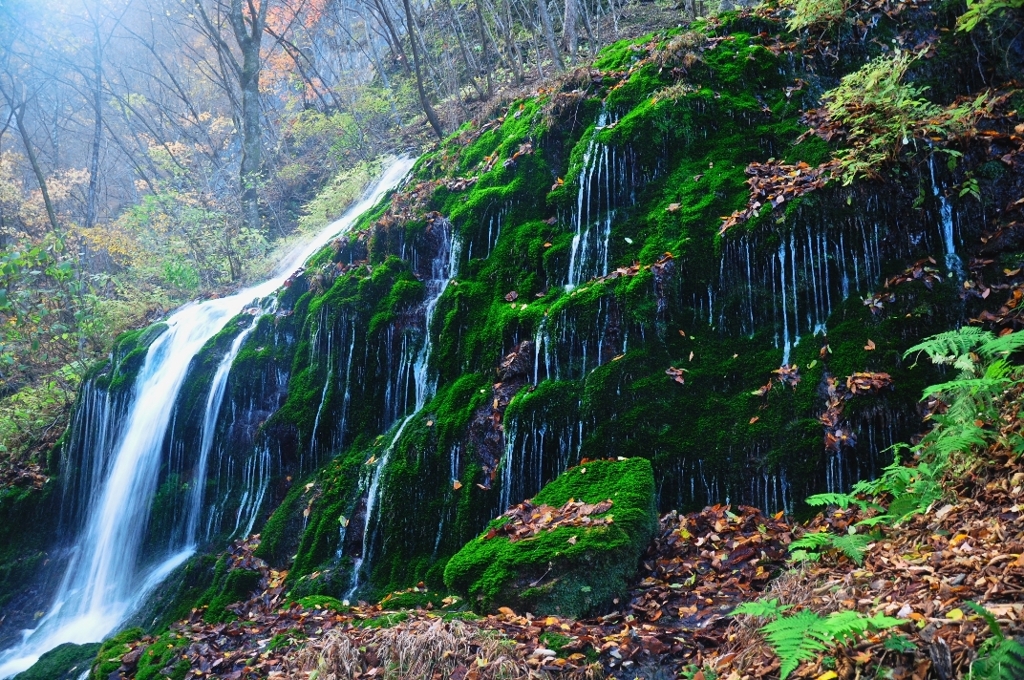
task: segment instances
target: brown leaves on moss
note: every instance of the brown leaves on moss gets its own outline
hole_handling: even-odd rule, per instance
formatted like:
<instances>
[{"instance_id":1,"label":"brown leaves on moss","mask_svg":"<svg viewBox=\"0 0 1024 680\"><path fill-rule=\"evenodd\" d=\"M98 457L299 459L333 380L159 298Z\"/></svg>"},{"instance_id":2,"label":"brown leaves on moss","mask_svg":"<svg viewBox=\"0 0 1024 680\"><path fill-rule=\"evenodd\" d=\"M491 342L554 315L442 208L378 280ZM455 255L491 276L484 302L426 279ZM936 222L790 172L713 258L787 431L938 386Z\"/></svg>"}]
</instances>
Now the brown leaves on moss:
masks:
<instances>
[{"instance_id":1,"label":"brown leaves on moss","mask_svg":"<svg viewBox=\"0 0 1024 680\"><path fill-rule=\"evenodd\" d=\"M777 383L781 385L788 386L795 389L799 384L802 379L799 372L799 367L795 364L784 364L779 368L772 371L772 376L766 384L753 392L754 396L758 396L762 397L772 390L773 386Z\"/></svg>"},{"instance_id":2,"label":"brown leaves on moss","mask_svg":"<svg viewBox=\"0 0 1024 680\"><path fill-rule=\"evenodd\" d=\"M597 517L611 510L614 502L610 499L599 503L591 504L570 500L558 508L547 505L535 505L530 499L509 509L503 516L510 520L485 534L484 539L489 539L501 536L506 537L513 542L529 538L543 531L549 531L562 527L590 527L613 524L613 516Z\"/></svg>"},{"instance_id":3,"label":"brown leaves on moss","mask_svg":"<svg viewBox=\"0 0 1024 680\"><path fill-rule=\"evenodd\" d=\"M844 448L856 445L856 436L852 429L843 422L843 415L847 401L860 394L871 394L892 386L892 377L887 373L879 373L859 372L847 377L844 385L835 377L826 377L826 409L818 419L825 428L824 447L826 451L839 452Z\"/></svg>"},{"instance_id":4,"label":"brown leaves on moss","mask_svg":"<svg viewBox=\"0 0 1024 680\"><path fill-rule=\"evenodd\" d=\"M762 209L772 210L782 205L787 201L824 187L839 166L839 161L833 160L816 167L801 161L795 165L787 164L772 159L765 163L754 162L747 166L746 171L750 193L747 207L724 218L718 234L723 234L731 228L759 215Z\"/></svg>"},{"instance_id":5,"label":"brown leaves on moss","mask_svg":"<svg viewBox=\"0 0 1024 680\"><path fill-rule=\"evenodd\" d=\"M919 281L929 290L933 289L934 285L942 281L942 274L937 268L937 263L933 258L930 257L916 261L902 272L886 279L882 290L865 298L863 302L874 315L882 312L885 304L893 302L895 298L892 289L899 285Z\"/></svg>"}]
</instances>

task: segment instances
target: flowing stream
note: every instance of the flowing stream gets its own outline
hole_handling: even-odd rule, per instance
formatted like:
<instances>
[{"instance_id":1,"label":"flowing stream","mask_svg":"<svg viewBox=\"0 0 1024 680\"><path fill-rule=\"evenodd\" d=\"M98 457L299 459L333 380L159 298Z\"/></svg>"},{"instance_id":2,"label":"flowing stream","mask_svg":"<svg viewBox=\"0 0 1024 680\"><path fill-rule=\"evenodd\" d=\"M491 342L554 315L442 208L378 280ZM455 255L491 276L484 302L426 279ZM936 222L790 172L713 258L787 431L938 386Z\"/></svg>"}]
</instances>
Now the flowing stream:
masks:
<instances>
[{"instance_id":1,"label":"flowing stream","mask_svg":"<svg viewBox=\"0 0 1024 680\"><path fill-rule=\"evenodd\" d=\"M272 279L223 298L185 305L166 320L167 330L152 343L135 382L131 401L87 506L88 517L74 547L68 567L49 610L34 629L25 631L21 644L0 653L0 678L5 678L27 669L45 652L65 642L84 643L103 639L134 613L158 584L194 553L199 537L199 518L204 504L203 491L215 423L232 363L248 332L241 333L223 358L210 386L203 421L200 461L186 510L187 524L184 539L169 548L162 559L154 564L141 564L140 553L161 468L161 457L173 407L191 362L204 344L245 308L275 292L295 270L395 186L410 170L414 160L402 158L392 161L376 184L340 219L324 229L313 241L292 251ZM90 441L87 446L102 446Z\"/></svg>"}]
</instances>

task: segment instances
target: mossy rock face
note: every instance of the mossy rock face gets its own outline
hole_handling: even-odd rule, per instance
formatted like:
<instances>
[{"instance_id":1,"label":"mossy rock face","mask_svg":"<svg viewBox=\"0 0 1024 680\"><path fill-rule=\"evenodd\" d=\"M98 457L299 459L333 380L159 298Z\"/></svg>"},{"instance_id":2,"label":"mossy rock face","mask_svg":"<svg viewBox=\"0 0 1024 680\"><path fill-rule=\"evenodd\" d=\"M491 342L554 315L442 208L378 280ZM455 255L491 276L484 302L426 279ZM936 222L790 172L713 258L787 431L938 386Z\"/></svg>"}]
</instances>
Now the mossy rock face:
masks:
<instances>
[{"instance_id":1,"label":"mossy rock face","mask_svg":"<svg viewBox=\"0 0 1024 680\"><path fill-rule=\"evenodd\" d=\"M633 458L616 461L593 461L568 470L542 489L533 500L534 504L560 507L570 500L594 503L612 499L612 509L594 518L612 517L613 521L592 526L565 526L540 532L528 538L513 542L504 536L487 537L489 532L509 521L505 516L495 519L483 534L463 547L446 565L444 579L447 586L465 595L482 609L492 610L502 606L535 613L580 617L610 607L616 597L623 595L645 549L657 527L653 468L647 459Z\"/></svg>"},{"instance_id":2,"label":"mossy rock face","mask_svg":"<svg viewBox=\"0 0 1024 680\"><path fill-rule=\"evenodd\" d=\"M132 650L132 644L143 637L143 631L139 628L131 628L121 632L102 643L89 674L89 680L105 680L121 666L121 658Z\"/></svg>"},{"instance_id":3,"label":"mossy rock face","mask_svg":"<svg viewBox=\"0 0 1024 680\"><path fill-rule=\"evenodd\" d=\"M212 584L199 599L199 606L207 605L207 610L204 615L204 620L210 623L217 623L229 621L237 617L225 608L230 605L247 600L258 587L261 577L260 572L244 569L229 570L226 558L221 558L216 565Z\"/></svg>"},{"instance_id":4,"label":"mossy rock face","mask_svg":"<svg viewBox=\"0 0 1024 680\"><path fill-rule=\"evenodd\" d=\"M126 332L117 339L108 365L99 367L95 377L97 385L106 389L112 393L131 388L139 371L143 365L150 346L168 328L167 324L161 322L145 328Z\"/></svg>"},{"instance_id":5,"label":"mossy rock face","mask_svg":"<svg viewBox=\"0 0 1024 680\"><path fill-rule=\"evenodd\" d=\"M81 645L70 643L65 643L43 654L32 667L14 677L14 680L76 680L85 671L89 668L101 646L99 642Z\"/></svg>"}]
</instances>

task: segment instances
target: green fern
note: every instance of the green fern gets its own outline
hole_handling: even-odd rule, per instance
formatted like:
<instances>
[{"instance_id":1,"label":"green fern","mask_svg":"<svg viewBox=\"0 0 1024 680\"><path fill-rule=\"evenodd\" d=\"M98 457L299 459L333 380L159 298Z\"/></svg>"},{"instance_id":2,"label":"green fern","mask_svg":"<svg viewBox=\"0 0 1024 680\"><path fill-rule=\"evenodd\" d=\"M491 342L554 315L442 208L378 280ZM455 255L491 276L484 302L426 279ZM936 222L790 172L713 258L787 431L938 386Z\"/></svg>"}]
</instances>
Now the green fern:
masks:
<instances>
[{"instance_id":1,"label":"green fern","mask_svg":"<svg viewBox=\"0 0 1024 680\"><path fill-rule=\"evenodd\" d=\"M834 638L824 629L828 619L824 619L811 611L805 610L794 615L777 619L764 626L761 630L774 650L781 660L780 677L783 680L798 667L801 662L816 659L831 646Z\"/></svg>"},{"instance_id":2,"label":"green fern","mask_svg":"<svg viewBox=\"0 0 1024 680\"><path fill-rule=\"evenodd\" d=\"M989 22L1003 15L1009 15L1024 8L1024 0L967 0L967 11L957 19L957 31L970 32L980 24Z\"/></svg>"},{"instance_id":3,"label":"green fern","mask_svg":"<svg viewBox=\"0 0 1024 680\"><path fill-rule=\"evenodd\" d=\"M770 600L756 600L742 603L733 610L733 614L743 614L755 617L764 618L775 619L781 616L787 611L792 608L792 605L780 605L778 598Z\"/></svg>"},{"instance_id":4,"label":"green fern","mask_svg":"<svg viewBox=\"0 0 1024 680\"><path fill-rule=\"evenodd\" d=\"M858 565L862 565L864 561L864 554L867 546L871 540L868 536L855 534L839 535L821 532L823 533L809 533L792 543L789 548L797 560L816 560L823 551L832 551L844 554Z\"/></svg>"},{"instance_id":5,"label":"green fern","mask_svg":"<svg viewBox=\"0 0 1024 680\"><path fill-rule=\"evenodd\" d=\"M945 412L932 418L936 424L917 448L924 460L931 460L944 467L954 456L965 457L996 442L1014 450L1021 450L1020 441L1000 441L998 429L985 426L998 420L1001 405L1008 391L1021 383L1024 378L1024 369L1010 361L1010 357L1024 348L1024 333L1011 333L1001 336L976 327L966 327L931 337L909 349L903 357L925 353L934 364L951 366L959 372L953 380L926 388L922 398L938 397L947 405Z\"/></svg>"},{"instance_id":6,"label":"green fern","mask_svg":"<svg viewBox=\"0 0 1024 680\"><path fill-rule=\"evenodd\" d=\"M780 659L780 680L784 679L798 667L801 662L816 659L833 646L849 642L866 633L900 625L906 622L894 618L878 615L868 617L855 611L834 612L827 617L822 617L807 609L790 616L779 616L790 607L778 604L778 599L767 602L751 602L742 604L734 610L734 614L744 614L774 619L760 629Z\"/></svg>"},{"instance_id":7,"label":"green fern","mask_svg":"<svg viewBox=\"0 0 1024 680\"><path fill-rule=\"evenodd\" d=\"M863 565L867 546L872 541L867 535L850 534L834 536L832 542L832 548L842 553L859 566Z\"/></svg>"},{"instance_id":8,"label":"green fern","mask_svg":"<svg viewBox=\"0 0 1024 680\"><path fill-rule=\"evenodd\" d=\"M852 505L856 505L859 509L864 510L871 506L871 504L859 498L853 493L848 494L836 493L823 493L810 496L805 501L808 505L816 507L823 506L837 506L842 509L847 509Z\"/></svg>"},{"instance_id":9,"label":"green fern","mask_svg":"<svg viewBox=\"0 0 1024 680\"><path fill-rule=\"evenodd\" d=\"M985 620L992 635L979 647L978 656L970 668L969 680L1017 680L1024 676L1024 646L1013 639L1005 637L996 619L988 610L974 602L968 601L964 603Z\"/></svg>"}]
</instances>

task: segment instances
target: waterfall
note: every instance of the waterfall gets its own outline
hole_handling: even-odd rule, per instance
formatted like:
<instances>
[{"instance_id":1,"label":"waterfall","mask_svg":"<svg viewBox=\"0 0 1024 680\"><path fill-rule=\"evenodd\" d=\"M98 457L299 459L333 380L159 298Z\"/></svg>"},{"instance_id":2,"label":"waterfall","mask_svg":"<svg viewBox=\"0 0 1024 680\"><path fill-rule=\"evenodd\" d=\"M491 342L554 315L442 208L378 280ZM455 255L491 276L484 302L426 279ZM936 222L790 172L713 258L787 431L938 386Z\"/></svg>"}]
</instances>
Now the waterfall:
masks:
<instances>
[{"instance_id":1,"label":"waterfall","mask_svg":"<svg viewBox=\"0 0 1024 680\"><path fill-rule=\"evenodd\" d=\"M571 245L569 269L565 289L571 290L592 277L606 275L609 270L609 241L617 209L624 202L633 202L635 191L641 180L636 174L634 158L629 149L618 149L599 142L597 138L600 131L617 123L617 119L609 120L608 112L602 111L585 149L581 168L577 179L578 189L576 205L572 217L574 235Z\"/></svg>"},{"instance_id":2,"label":"waterfall","mask_svg":"<svg viewBox=\"0 0 1024 680\"><path fill-rule=\"evenodd\" d=\"M935 153L929 157L929 167L932 186L934 196L939 199L941 236L944 248L945 262L947 269L959 279L963 279L963 264L956 252L956 244L954 230L952 205L941 189L936 179L934 163Z\"/></svg>"},{"instance_id":3,"label":"waterfall","mask_svg":"<svg viewBox=\"0 0 1024 680\"><path fill-rule=\"evenodd\" d=\"M277 291L292 273L400 181L413 165L411 159L395 159L374 187L339 220L328 226L310 243L291 252L273 279L223 298L185 305L166 320L167 328L150 346L115 436L109 432L109 404L101 408L98 431L81 433L88 440L82 450L95 450L92 468L102 471L90 492L85 526L75 543L67 569L51 606L36 628L24 632L22 643L0 654L0 679L28 669L45 652L65 642L83 643L103 639L134 612L161 581L195 551L206 470L197 469L194 492L189 494L186 538L167 548L164 555L154 563L143 563L141 556L152 501L156 492L172 409L193 358L207 342L248 305ZM203 422L201 463L206 464L230 366L247 333L243 332L220 363L208 397ZM247 531L252 527L269 467L269 451L247 463L246 473L252 480L235 526L239 529L245 511Z\"/></svg>"},{"instance_id":4,"label":"waterfall","mask_svg":"<svg viewBox=\"0 0 1024 680\"><path fill-rule=\"evenodd\" d=\"M423 332L417 347L412 346L415 341L407 341L408 334L403 333L402 365L399 370L399 379L396 383L404 389L404 376L411 371L415 400L414 406L401 421L387 446L376 463L367 492L366 516L360 554L354 561L351 585L345 597L349 599L353 598L361 584L361 576L379 526L379 504L382 491L381 481L388 464L405 428L433 396L436 388L436 381L429 371L429 363L432 347L430 329L436 307L451 280L455 278L462 244L452 231L452 223L442 219L434 222L434 228L442 230L438 238L439 246L431 262L431 273L425 281L426 293L422 308Z\"/></svg>"},{"instance_id":5,"label":"waterfall","mask_svg":"<svg viewBox=\"0 0 1024 680\"><path fill-rule=\"evenodd\" d=\"M197 543L197 529L202 512L208 468L209 455L212 448L217 419L222 404L228 377L232 364L242 345L257 325L255 321L234 339L229 350L222 359L214 376L205 406L201 435L200 451L196 477L191 485L188 502L188 516L186 532L187 544L193 546Z\"/></svg>"}]
</instances>

